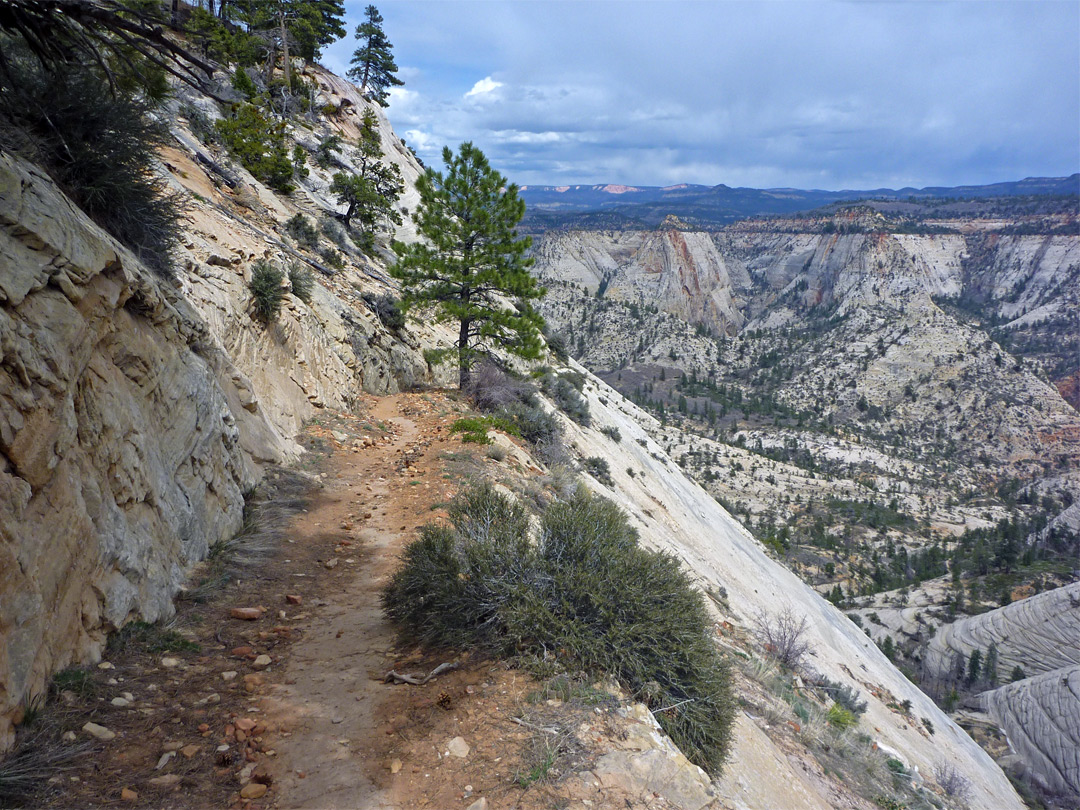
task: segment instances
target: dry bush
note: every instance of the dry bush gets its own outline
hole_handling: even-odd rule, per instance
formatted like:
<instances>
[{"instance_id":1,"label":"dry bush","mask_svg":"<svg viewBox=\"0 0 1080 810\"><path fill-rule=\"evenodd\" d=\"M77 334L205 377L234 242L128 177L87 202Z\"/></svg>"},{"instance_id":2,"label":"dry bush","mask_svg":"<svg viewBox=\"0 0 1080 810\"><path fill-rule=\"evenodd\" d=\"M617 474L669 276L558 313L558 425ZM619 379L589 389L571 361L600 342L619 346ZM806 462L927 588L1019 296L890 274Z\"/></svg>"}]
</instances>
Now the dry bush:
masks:
<instances>
[{"instance_id":1,"label":"dry bush","mask_svg":"<svg viewBox=\"0 0 1080 810\"><path fill-rule=\"evenodd\" d=\"M934 778L945 794L947 796L962 802L969 798L971 791L971 783L960 771L947 761L942 760L935 764L933 771Z\"/></svg>"},{"instance_id":2,"label":"dry bush","mask_svg":"<svg viewBox=\"0 0 1080 810\"><path fill-rule=\"evenodd\" d=\"M808 623L805 615L798 618L789 607L779 613L774 615L763 611L756 617L757 635L771 656L782 666L790 670L798 670L806 656L812 651L806 636Z\"/></svg>"}]
</instances>

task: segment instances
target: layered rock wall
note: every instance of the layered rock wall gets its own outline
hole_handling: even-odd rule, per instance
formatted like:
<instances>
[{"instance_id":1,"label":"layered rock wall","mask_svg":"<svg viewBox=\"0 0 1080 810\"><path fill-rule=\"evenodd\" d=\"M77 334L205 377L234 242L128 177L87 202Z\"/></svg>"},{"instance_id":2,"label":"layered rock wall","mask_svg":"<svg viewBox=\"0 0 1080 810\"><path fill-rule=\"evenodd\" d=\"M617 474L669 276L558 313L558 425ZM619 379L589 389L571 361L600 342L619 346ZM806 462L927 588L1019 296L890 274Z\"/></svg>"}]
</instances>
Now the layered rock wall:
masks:
<instances>
[{"instance_id":1,"label":"layered rock wall","mask_svg":"<svg viewBox=\"0 0 1080 810\"><path fill-rule=\"evenodd\" d=\"M211 344L201 319L171 285L157 278L70 203L41 172L2 153L0 158L0 482L0 744L10 738L12 710L44 688L48 675L65 665L98 656L108 630L137 615L151 621L172 613L171 601L190 563L204 556L209 546L235 532L241 524L244 492L256 481L256 472L241 447L241 425L260 435L264 456L283 456L279 434L242 407L237 418L228 401L241 401L248 380Z\"/></svg>"}]
</instances>

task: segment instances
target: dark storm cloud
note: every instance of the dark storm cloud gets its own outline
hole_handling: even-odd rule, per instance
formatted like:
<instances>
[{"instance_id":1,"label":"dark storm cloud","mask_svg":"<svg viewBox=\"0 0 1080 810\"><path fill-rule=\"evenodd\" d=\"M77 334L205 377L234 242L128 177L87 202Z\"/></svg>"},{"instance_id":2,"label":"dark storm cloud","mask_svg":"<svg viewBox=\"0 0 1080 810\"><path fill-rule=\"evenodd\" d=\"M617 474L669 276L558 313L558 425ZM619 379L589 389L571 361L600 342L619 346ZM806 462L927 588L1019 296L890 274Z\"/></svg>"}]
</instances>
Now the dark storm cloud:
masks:
<instances>
[{"instance_id":1,"label":"dark storm cloud","mask_svg":"<svg viewBox=\"0 0 1080 810\"><path fill-rule=\"evenodd\" d=\"M388 112L395 127L428 163L437 163L441 145L473 140L501 171L520 184L615 182L659 185L683 182L736 185L838 188L975 183L1075 172L1080 162L1080 5L1074 2L846 3L790 2L532 3L385 2L379 5L406 87L395 93ZM327 53L329 66L342 70L355 43L347 40ZM347 6L355 24L363 4Z\"/></svg>"}]
</instances>

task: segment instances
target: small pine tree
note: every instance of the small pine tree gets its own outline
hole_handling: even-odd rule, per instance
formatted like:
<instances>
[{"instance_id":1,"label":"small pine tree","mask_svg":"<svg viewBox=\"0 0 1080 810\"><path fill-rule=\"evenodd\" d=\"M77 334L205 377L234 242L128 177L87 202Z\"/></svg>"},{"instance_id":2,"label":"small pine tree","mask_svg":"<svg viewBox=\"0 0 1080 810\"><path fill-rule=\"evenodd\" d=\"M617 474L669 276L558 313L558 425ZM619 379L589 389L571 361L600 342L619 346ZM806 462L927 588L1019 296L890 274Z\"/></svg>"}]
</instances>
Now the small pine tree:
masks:
<instances>
[{"instance_id":1,"label":"small pine tree","mask_svg":"<svg viewBox=\"0 0 1080 810\"><path fill-rule=\"evenodd\" d=\"M997 685L998 676L997 672L998 656L998 651L995 643L992 641L988 648L986 656L982 668L982 675L985 681L992 687Z\"/></svg>"},{"instance_id":2,"label":"small pine tree","mask_svg":"<svg viewBox=\"0 0 1080 810\"><path fill-rule=\"evenodd\" d=\"M968 662L967 675L967 682L969 685L978 681L982 673L982 652L978 649L974 649L971 654Z\"/></svg>"},{"instance_id":3,"label":"small pine tree","mask_svg":"<svg viewBox=\"0 0 1080 810\"><path fill-rule=\"evenodd\" d=\"M1021 666L1017 665L1013 668L1010 677L1011 682L1015 682L1026 678L1026 674Z\"/></svg>"},{"instance_id":4,"label":"small pine tree","mask_svg":"<svg viewBox=\"0 0 1080 810\"><path fill-rule=\"evenodd\" d=\"M409 245L396 242L392 245L400 260L389 272L401 282L404 308L433 303L437 319L459 324L456 349L431 352L431 360L438 362L456 353L461 389L467 388L473 359L493 345L527 359L541 356L543 319L528 302L546 294L528 270L533 260L524 255L532 243L529 237L518 238L516 226L525 213L525 203L517 196L518 188L492 168L483 153L469 142L463 143L457 156L447 147L443 152L446 175L429 167L416 183L421 199L415 215L418 231L427 241Z\"/></svg>"},{"instance_id":5,"label":"small pine tree","mask_svg":"<svg viewBox=\"0 0 1080 810\"><path fill-rule=\"evenodd\" d=\"M392 54L392 47L381 27L383 19L374 5L368 5L365 10L365 21L358 26L354 37L363 44L354 53L351 62L352 66L347 75L357 82L366 99L374 101L385 107L389 96L388 87L400 86L404 83L395 76L398 69Z\"/></svg>"},{"instance_id":6,"label":"small pine tree","mask_svg":"<svg viewBox=\"0 0 1080 810\"><path fill-rule=\"evenodd\" d=\"M881 646L882 651L890 661L894 659L895 655L895 644L891 636L892 635L886 635Z\"/></svg>"}]
</instances>

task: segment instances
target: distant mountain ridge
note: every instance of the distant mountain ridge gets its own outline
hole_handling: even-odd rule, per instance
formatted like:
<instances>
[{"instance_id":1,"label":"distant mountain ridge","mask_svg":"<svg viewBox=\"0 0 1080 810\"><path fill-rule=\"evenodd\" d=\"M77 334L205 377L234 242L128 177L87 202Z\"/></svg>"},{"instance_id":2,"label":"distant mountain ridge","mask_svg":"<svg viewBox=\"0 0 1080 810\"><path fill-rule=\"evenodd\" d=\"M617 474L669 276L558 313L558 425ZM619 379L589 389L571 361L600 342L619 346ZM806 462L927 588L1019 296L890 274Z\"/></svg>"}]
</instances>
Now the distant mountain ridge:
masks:
<instances>
[{"instance_id":1,"label":"distant mountain ridge","mask_svg":"<svg viewBox=\"0 0 1080 810\"><path fill-rule=\"evenodd\" d=\"M954 198L984 198L1041 195L1080 195L1080 172L1066 177L1034 178L983 185L971 186L828 191L785 188L761 189L681 184L663 187L608 184L554 186L523 186L520 192L529 209L528 222L534 226L553 227L574 223L583 215L591 228L601 224L615 228L639 225L656 226L670 214L693 223L722 225L748 217L789 214L810 210L834 203L861 199Z\"/></svg>"}]
</instances>

